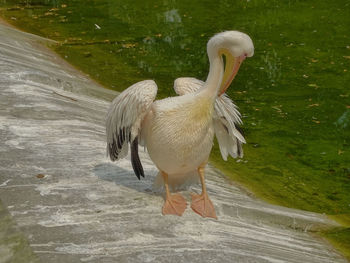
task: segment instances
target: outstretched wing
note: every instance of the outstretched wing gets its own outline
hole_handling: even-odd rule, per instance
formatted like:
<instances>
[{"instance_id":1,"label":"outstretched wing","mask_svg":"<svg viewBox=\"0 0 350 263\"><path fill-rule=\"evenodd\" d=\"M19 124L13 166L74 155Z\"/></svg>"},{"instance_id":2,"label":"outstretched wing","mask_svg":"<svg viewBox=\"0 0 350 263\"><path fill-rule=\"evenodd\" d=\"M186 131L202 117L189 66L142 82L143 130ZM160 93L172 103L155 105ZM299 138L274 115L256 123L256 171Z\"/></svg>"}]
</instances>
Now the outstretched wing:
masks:
<instances>
[{"instance_id":1,"label":"outstretched wing","mask_svg":"<svg viewBox=\"0 0 350 263\"><path fill-rule=\"evenodd\" d=\"M146 80L134 84L118 95L112 102L108 111L106 123L107 145L107 153L112 161L118 160L125 157L128 152L129 142L131 145L131 159L133 168L136 175L140 180L140 175L144 177L143 169L138 154L138 137L141 127L141 122L149 110L157 94L157 84L152 80Z\"/></svg>"},{"instance_id":2,"label":"outstretched wing","mask_svg":"<svg viewBox=\"0 0 350 263\"><path fill-rule=\"evenodd\" d=\"M237 108L237 107L229 97L225 93L220 96L216 98L215 106L214 123L215 134L217 138L219 145L222 157L226 162L228 154L235 158L238 157L243 157L242 143L246 143L243 134L243 133L239 125L242 125L241 116ZM203 87L204 82L194 78L177 78L174 83L174 88L175 92L179 95L183 95L189 93L193 93L197 91Z\"/></svg>"}]
</instances>

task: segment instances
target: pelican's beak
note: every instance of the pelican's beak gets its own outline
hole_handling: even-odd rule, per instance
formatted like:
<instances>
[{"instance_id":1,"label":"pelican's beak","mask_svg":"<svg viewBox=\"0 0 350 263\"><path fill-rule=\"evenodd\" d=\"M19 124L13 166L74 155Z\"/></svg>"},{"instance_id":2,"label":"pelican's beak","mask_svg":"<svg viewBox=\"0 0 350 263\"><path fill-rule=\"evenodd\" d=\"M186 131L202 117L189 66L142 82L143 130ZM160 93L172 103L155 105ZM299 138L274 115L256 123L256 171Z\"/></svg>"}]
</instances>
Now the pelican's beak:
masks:
<instances>
[{"instance_id":1,"label":"pelican's beak","mask_svg":"<svg viewBox=\"0 0 350 263\"><path fill-rule=\"evenodd\" d=\"M221 96L227 89L228 88L235 77L239 69L241 64L247 56L246 54L240 55L242 56L236 57L232 56L230 52L225 52L226 62L224 74L220 89L218 96Z\"/></svg>"}]
</instances>

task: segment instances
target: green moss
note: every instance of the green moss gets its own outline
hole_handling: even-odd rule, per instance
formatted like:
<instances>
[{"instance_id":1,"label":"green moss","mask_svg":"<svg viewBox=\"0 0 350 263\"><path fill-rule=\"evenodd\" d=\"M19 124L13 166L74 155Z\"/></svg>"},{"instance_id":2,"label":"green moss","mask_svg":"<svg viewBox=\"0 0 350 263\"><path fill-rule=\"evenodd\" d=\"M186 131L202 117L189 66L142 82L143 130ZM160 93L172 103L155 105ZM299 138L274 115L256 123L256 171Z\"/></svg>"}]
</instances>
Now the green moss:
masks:
<instances>
[{"instance_id":1,"label":"green moss","mask_svg":"<svg viewBox=\"0 0 350 263\"><path fill-rule=\"evenodd\" d=\"M7 210L5 209L0 200L0 258L5 262L15 262L22 263L20 262L30 263L39 262L38 258L34 255L30 247L28 242L22 233L19 232Z\"/></svg>"},{"instance_id":2,"label":"green moss","mask_svg":"<svg viewBox=\"0 0 350 263\"><path fill-rule=\"evenodd\" d=\"M350 260L350 228L338 228L340 229L335 229L321 233L321 236L325 237L334 247L338 248L341 253L349 260Z\"/></svg>"},{"instance_id":3,"label":"green moss","mask_svg":"<svg viewBox=\"0 0 350 263\"><path fill-rule=\"evenodd\" d=\"M0 14L13 24L33 33L59 41L59 45L52 47L62 56L108 88L121 91L135 82L144 79L154 79L159 87L159 98L174 95L173 79L183 76L193 76L204 80L208 70L208 62L205 49L208 38L218 32L231 29L244 31L252 37L255 45L255 57L246 60L228 92L243 113L244 130L248 144L244 146L245 157L239 162L231 159L224 163L216 144L210 160L229 177L240 183L260 197L272 203L336 216L350 215L350 95L349 87L350 79L350 7L348 0L272 1L261 0L241 1L211 0L146 2L141 0L127 1L90 0L86 1L40 0L26 1L2 0Z\"/></svg>"}]
</instances>

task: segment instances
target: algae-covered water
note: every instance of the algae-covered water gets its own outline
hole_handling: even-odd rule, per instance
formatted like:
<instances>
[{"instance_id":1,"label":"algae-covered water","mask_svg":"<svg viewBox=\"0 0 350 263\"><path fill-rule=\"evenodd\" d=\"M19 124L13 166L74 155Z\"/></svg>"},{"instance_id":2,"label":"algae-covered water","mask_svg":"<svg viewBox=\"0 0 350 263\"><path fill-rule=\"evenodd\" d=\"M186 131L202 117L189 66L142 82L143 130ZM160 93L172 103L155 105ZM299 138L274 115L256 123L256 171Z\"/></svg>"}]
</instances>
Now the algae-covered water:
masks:
<instances>
[{"instance_id":1,"label":"algae-covered water","mask_svg":"<svg viewBox=\"0 0 350 263\"><path fill-rule=\"evenodd\" d=\"M72 1L46 0L8 1L0 0L1 16L11 23L27 31L59 41L53 48L62 56L108 88L121 91L137 81L145 79L154 79L159 87L159 99L176 93L172 89L174 78L190 76L205 80L208 70L208 61L206 53L206 43L213 34L226 30L240 30L250 35L255 45L255 56L244 62L236 78L227 93L238 105L243 116L245 134L248 143L244 147L245 155L243 159L223 161L216 146L210 160L227 175L250 189L258 196L277 204L328 214L349 224L350 218L350 32L350 2L346 0L312 0L308 1L242 0L193 1L175 0L154 1L76 0Z\"/></svg>"}]
</instances>

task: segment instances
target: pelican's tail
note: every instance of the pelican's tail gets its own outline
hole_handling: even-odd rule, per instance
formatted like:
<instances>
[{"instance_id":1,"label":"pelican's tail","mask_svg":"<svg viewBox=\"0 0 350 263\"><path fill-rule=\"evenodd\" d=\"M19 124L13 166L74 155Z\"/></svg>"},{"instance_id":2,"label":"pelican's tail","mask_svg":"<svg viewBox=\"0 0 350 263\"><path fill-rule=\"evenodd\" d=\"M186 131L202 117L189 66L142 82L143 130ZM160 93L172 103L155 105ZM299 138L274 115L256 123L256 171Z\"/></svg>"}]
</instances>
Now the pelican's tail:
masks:
<instances>
[{"instance_id":1,"label":"pelican's tail","mask_svg":"<svg viewBox=\"0 0 350 263\"><path fill-rule=\"evenodd\" d=\"M172 174L168 176L168 184L172 191L175 191L184 190L188 189L191 185L199 182L199 178L198 173L197 171L192 171L187 173L181 174ZM153 185L154 190L158 191L164 189L164 181L160 171L158 173Z\"/></svg>"}]
</instances>

